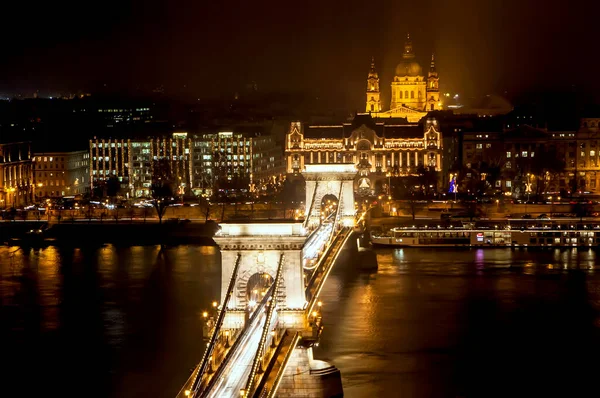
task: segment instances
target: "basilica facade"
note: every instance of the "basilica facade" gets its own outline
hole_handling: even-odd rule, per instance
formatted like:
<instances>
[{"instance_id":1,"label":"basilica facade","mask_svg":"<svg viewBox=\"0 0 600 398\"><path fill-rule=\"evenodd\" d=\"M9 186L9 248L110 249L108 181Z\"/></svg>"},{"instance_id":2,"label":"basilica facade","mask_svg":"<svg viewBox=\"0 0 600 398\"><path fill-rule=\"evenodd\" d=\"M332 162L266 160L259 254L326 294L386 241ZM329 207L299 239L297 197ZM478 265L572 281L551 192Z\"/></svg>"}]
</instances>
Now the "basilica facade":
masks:
<instances>
[{"instance_id":1,"label":"basilica facade","mask_svg":"<svg viewBox=\"0 0 600 398\"><path fill-rule=\"evenodd\" d=\"M429 71L426 78L421 67L416 61L410 36L407 36L401 61L395 69L395 75L391 84L391 94L390 107L387 111L382 108L379 77L373 59L367 79L366 104L366 112L380 118L405 118L412 123L418 122L422 118L427 115L427 111L442 110L439 88L439 77L435 65L435 61L432 55Z\"/></svg>"},{"instance_id":2,"label":"basilica facade","mask_svg":"<svg viewBox=\"0 0 600 398\"><path fill-rule=\"evenodd\" d=\"M440 172L442 168L442 135L435 119L430 119L422 124L410 124L404 119L391 118L375 120L369 113L356 115L352 122L328 125L314 125L292 122L286 138L286 150L287 172L291 175L300 175L307 165L316 164L354 164L357 168L357 175L355 181L355 190L368 194L376 193L376 183L386 185L389 177L416 175L420 166Z\"/></svg>"}]
</instances>

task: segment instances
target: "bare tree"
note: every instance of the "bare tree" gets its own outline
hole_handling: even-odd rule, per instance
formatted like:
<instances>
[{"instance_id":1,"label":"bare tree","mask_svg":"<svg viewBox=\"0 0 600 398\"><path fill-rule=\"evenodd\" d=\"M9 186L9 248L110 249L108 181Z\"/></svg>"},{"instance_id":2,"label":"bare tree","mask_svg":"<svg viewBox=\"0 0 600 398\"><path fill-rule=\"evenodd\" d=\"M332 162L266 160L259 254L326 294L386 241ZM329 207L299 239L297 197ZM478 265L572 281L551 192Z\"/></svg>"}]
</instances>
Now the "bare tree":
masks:
<instances>
[{"instance_id":1,"label":"bare tree","mask_svg":"<svg viewBox=\"0 0 600 398\"><path fill-rule=\"evenodd\" d=\"M151 188L153 200L153 205L156 211L160 223L162 223L162 219L168 207L171 203L174 192L173 191L174 184L173 183L173 177L168 159L164 158L153 162L153 167L152 184Z\"/></svg>"}]
</instances>

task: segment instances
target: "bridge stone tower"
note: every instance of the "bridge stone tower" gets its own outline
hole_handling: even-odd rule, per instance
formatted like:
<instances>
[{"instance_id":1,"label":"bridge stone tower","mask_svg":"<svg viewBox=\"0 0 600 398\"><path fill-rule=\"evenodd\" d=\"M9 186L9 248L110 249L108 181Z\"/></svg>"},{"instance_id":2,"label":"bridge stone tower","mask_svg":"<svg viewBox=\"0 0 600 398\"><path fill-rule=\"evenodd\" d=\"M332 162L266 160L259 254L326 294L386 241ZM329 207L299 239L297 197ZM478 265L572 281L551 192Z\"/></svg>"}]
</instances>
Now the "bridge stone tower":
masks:
<instances>
[{"instance_id":1,"label":"bridge stone tower","mask_svg":"<svg viewBox=\"0 0 600 398\"><path fill-rule=\"evenodd\" d=\"M306 165L305 169L302 173L306 182L306 226L312 226L320 224L321 201L325 195L333 195L338 199L339 216L344 226L352 226L354 222L355 211L354 196L354 179L356 176L357 170L355 164L315 164L313 165Z\"/></svg>"},{"instance_id":2,"label":"bridge stone tower","mask_svg":"<svg viewBox=\"0 0 600 398\"><path fill-rule=\"evenodd\" d=\"M221 251L222 269L221 302L224 302L230 280L238 255L241 257L233 294L229 302L224 327L233 329L238 328L243 324L246 310L250 304L248 299L250 286L249 281L257 275L261 276L266 275L275 278L281 255L285 255L282 278L277 299L279 308L293 317L293 313L297 312L301 313L306 302L302 256L302 250L306 237L306 232L301 223L270 223L221 224L221 229L214 238ZM287 319L286 323L291 324L295 323L296 319ZM298 322L303 322L303 318L299 318Z\"/></svg>"}]
</instances>

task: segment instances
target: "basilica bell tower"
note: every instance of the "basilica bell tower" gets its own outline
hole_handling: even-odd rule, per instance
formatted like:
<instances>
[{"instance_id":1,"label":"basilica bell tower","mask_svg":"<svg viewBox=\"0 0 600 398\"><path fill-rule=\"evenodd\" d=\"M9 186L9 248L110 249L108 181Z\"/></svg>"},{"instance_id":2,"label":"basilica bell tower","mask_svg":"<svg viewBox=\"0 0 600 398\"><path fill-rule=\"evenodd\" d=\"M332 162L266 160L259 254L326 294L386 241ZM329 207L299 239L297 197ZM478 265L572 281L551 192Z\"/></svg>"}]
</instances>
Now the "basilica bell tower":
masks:
<instances>
[{"instance_id":1,"label":"basilica bell tower","mask_svg":"<svg viewBox=\"0 0 600 398\"><path fill-rule=\"evenodd\" d=\"M380 97L379 78L377 73L375 69L374 58L372 58L371 67L368 76L367 80L366 103L366 111L367 113L371 112L376 113L382 110Z\"/></svg>"},{"instance_id":2,"label":"basilica bell tower","mask_svg":"<svg viewBox=\"0 0 600 398\"><path fill-rule=\"evenodd\" d=\"M435 65L434 55L432 54L431 62L427 80L427 87L426 91L427 99L427 111L440 110L442 109L440 100L439 83L439 77Z\"/></svg>"}]
</instances>

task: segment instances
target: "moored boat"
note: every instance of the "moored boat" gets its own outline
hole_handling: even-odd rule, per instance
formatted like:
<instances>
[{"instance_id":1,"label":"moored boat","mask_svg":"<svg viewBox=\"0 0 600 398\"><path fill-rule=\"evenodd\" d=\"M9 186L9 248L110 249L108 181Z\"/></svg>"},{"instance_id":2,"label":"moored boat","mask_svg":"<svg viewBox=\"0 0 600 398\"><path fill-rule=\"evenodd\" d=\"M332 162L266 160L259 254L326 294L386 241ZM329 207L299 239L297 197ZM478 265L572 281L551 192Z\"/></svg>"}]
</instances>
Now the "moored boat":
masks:
<instances>
[{"instance_id":1,"label":"moored boat","mask_svg":"<svg viewBox=\"0 0 600 398\"><path fill-rule=\"evenodd\" d=\"M418 246L441 247L449 246L462 247L589 247L600 246L600 230L546 229L520 229L516 230L506 229L466 229L462 228L436 229L394 228L384 234L371 233L371 241L373 245L407 247Z\"/></svg>"}]
</instances>

